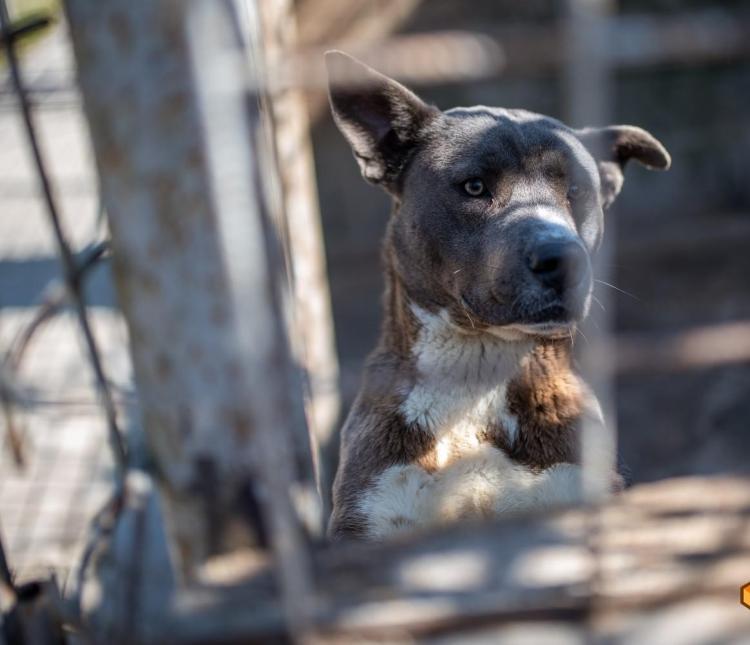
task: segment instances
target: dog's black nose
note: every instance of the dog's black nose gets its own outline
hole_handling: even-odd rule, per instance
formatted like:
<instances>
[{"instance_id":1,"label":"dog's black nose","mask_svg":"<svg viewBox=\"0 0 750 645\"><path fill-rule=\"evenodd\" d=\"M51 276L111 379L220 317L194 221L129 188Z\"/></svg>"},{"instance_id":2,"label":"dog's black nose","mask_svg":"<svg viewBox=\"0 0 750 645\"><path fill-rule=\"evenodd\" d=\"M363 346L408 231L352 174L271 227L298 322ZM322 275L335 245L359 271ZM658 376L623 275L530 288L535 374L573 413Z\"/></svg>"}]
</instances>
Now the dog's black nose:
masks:
<instances>
[{"instance_id":1,"label":"dog's black nose","mask_svg":"<svg viewBox=\"0 0 750 645\"><path fill-rule=\"evenodd\" d=\"M580 283L587 271L587 257L585 249L578 243L570 241L557 241L542 244L536 247L528 257L528 266L542 284L552 288L561 293L567 287L574 287Z\"/></svg>"}]
</instances>

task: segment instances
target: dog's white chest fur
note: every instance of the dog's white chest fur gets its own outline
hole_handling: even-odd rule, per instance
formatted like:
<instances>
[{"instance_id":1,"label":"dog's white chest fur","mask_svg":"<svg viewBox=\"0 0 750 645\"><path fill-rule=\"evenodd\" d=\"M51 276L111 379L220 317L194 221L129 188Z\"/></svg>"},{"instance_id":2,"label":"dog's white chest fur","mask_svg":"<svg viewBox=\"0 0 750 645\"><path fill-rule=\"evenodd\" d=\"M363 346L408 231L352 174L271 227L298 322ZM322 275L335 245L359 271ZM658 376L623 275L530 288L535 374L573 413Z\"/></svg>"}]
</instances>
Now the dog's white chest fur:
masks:
<instances>
[{"instance_id":1,"label":"dog's white chest fur","mask_svg":"<svg viewBox=\"0 0 750 645\"><path fill-rule=\"evenodd\" d=\"M454 453L462 447L470 451L478 448L480 435L490 428L502 427L512 445L517 432L517 420L508 412L506 400L507 385L529 347L525 345L511 344L488 335L469 336L455 329L447 318L447 313L431 314L415 306L414 312L422 326L413 350L418 374L418 379L401 406L401 412L407 424L415 424L437 437L439 466L444 465L441 458L451 445Z\"/></svg>"},{"instance_id":2,"label":"dog's white chest fur","mask_svg":"<svg viewBox=\"0 0 750 645\"><path fill-rule=\"evenodd\" d=\"M367 519L371 538L381 538L401 531L441 524L463 518L496 516L507 512L541 508L577 501L580 496L580 468L569 464L560 464L541 473L534 472L510 460L505 453L484 441L481 436L490 428L503 428L511 446L518 431L517 419L507 410L506 387L531 347L523 343L510 343L488 335L466 335L456 330L445 313L433 314L413 308L422 327L413 350L419 378L405 398L400 410L407 424L416 424L436 437L435 471L428 472L416 464L398 465L386 469L362 496L358 507Z\"/></svg>"},{"instance_id":3,"label":"dog's white chest fur","mask_svg":"<svg viewBox=\"0 0 750 645\"><path fill-rule=\"evenodd\" d=\"M456 456L460 453L475 451L479 447L481 435L491 428L502 427L507 434L508 442L511 446L517 434L517 419L508 412L506 402L506 383L501 383L495 386L484 389L469 387L430 384L420 385L414 388L402 407L402 413L408 424L415 423L433 434L437 441L438 468L447 465L451 455Z\"/></svg>"}]
</instances>

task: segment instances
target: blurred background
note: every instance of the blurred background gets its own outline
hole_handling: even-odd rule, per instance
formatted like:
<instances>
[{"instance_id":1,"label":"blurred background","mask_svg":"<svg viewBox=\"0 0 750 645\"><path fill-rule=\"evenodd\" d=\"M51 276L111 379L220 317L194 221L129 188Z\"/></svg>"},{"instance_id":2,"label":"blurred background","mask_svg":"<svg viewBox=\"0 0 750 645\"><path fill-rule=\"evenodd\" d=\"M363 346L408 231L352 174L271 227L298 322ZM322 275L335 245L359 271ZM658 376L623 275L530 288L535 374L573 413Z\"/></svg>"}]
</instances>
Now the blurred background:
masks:
<instances>
[{"instance_id":1,"label":"blurred background","mask_svg":"<svg viewBox=\"0 0 750 645\"><path fill-rule=\"evenodd\" d=\"M623 291L611 292L615 333L660 345L678 332L729 321L743 321L745 339L750 335L750 252L750 176L747 163L750 140L750 4L740 1L620 0L615 11L626 20L628 38L618 40L613 85L613 122L642 126L662 141L673 157L671 170L656 174L632 163L626 170L625 186L606 225L616 241L610 281ZM523 1L485 0L464 3L447 0L337 3L324 0L299 0L299 30L303 42L357 43L376 11L380 17L392 17L392 32L402 34L451 29L469 30L497 38L505 50L508 66L498 78L413 87L424 98L442 108L480 104L522 108L566 119L561 48L558 25L564 3L538 0ZM679 475L750 471L750 363L733 361L723 365L656 371L650 363L617 376L615 397L621 455L636 483ZM350 151L318 96L312 102L315 160L346 409L356 392L363 359L374 346L378 332L382 283L378 251L389 211L388 196L362 181ZM324 23L317 18L326 12L336 19ZM601 124L571 123L575 127Z\"/></svg>"}]
</instances>

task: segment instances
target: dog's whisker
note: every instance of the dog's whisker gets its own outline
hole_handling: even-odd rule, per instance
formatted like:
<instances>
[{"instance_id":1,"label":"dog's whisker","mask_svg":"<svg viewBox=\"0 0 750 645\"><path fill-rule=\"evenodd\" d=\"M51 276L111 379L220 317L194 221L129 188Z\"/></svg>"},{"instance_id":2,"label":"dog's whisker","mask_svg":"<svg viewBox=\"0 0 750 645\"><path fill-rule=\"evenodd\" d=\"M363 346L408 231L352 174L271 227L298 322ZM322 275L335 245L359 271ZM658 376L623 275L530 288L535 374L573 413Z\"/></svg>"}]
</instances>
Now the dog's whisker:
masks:
<instances>
[{"instance_id":1,"label":"dog's whisker","mask_svg":"<svg viewBox=\"0 0 750 645\"><path fill-rule=\"evenodd\" d=\"M497 278L485 278L483 279L475 279L471 281L474 286L491 286L497 283Z\"/></svg>"},{"instance_id":2,"label":"dog's whisker","mask_svg":"<svg viewBox=\"0 0 750 645\"><path fill-rule=\"evenodd\" d=\"M582 336L588 347L590 344L586 336L580 328L576 328L576 332Z\"/></svg>"},{"instance_id":3,"label":"dog's whisker","mask_svg":"<svg viewBox=\"0 0 750 645\"><path fill-rule=\"evenodd\" d=\"M515 312L516 308L516 306L520 300L522 296L522 294L518 294L511 304L510 308L509 308L511 312Z\"/></svg>"},{"instance_id":4,"label":"dog's whisker","mask_svg":"<svg viewBox=\"0 0 750 645\"><path fill-rule=\"evenodd\" d=\"M642 300L635 295L616 286L612 284L595 278L595 282L611 288L638 301Z\"/></svg>"},{"instance_id":5,"label":"dog's whisker","mask_svg":"<svg viewBox=\"0 0 750 645\"><path fill-rule=\"evenodd\" d=\"M470 323L472 327L472 329L476 329L476 327L467 307L464 298L463 299L462 297L460 302L463 310Z\"/></svg>"},{"instance_id":6,"label":"dog's whisker","mask_svg":"<svg viewBox=\"0 0 750 645\"><path fill-rule=\"evenodd\" d=\"M592 293L592 297L593 301L597 303L604 313L605 311L606 313L606 309L600 300L593 294Z\"/></svg>"}]
</instances>

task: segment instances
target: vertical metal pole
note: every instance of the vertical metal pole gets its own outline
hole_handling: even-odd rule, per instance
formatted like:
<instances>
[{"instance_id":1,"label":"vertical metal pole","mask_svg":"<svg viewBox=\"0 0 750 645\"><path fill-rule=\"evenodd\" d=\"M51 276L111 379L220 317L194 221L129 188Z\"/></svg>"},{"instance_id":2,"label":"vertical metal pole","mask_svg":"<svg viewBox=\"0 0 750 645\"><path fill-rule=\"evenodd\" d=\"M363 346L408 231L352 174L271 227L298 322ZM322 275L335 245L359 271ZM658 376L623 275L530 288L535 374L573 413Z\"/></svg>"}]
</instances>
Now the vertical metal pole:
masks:
<instances>
[{"instance_id":1,"label":"vertical metal pole","mask_svg":"<svg viewBox=\"0 0 750 645\"><path fill-rule=\"evenodd\" d=\"M261 65L250 50L248 58L235 36L235 25L230 23L229 3L192 2L188 30L198 98L203 118L208 164L218 228L228 274L230 296L235 313L240 321L236 345L241 364L250 367L242 376L250 392L266 391L262 397L250 396L258 424L256 469L263 508L268 525L288 624L294 640L303 641L307 629L313 597L311 569L290 496L291 487L304 490L313 483L309 445L304 457L309 461L301 482L295 469L294 446L309 438L302 418L301 434L288 426L295 420L294 409L301 411L301 399L292 402L287 393L293 381L291 369L279 374L275 382L269 379L268 367L282 371L290 364L279 300L288 297L288 283L284 278L278 229L273 224L266 178L275 163L264 128L258 94L247 91L248 65L257 70ZM259 317L258 312L270 302L276 307L277 318ZM319 501L309 498L302 501L319 509ZM254 326L244 323L253 318L258 319ZM318 495L312 487L309 495Z\"/></svg>"},{"instance_id":2,"label":"vertical metal pole","mask_svg":"<svg viewBox=\"0 0 750 645\"><path fill-rule=\"evenodd\" d=\"M568 0L565 33L567 59L564 71L564 79L567 119L570 124L576 127L605 125L609 122L612 103L609 72L607 26L614 9L614 0ZM611 475L615 467L616 441L616 420L613 404L614 356L608 356L612 310L607 293L598 295L600 306L593 307L582 331L583 343L577 347L584 377L598 399L602 410L603 424L587 416L582 423L581 446L584 496L589 503L599 503L610 495ZM587 520L586 542L593 562L590 584L593 591L601 585L604 572L602 565L601 548L602 519L599 513L591 513ZM594 276L606 281L615 242L612 227L607 225L605 216L605 233L601 247L593 260ZM595 158L603 151L593 150Z\"/></svg>"},{"instance_id":3,"label":"vertical metal pole","mask_svg":"<svg viewBox=\"0 0 750 645\"><path fill-rule=\"evenodd\" d=\"M307 109L304 93L296 88L279 88L274 83L275 73L295 52L297 41L297 28L293 3L289 0L262 0L258 4L263 52L267 68L272 71L266 75L268 115L272 128L280 188L280 217L285 233L285 249L292 281L293 304L292 309L293 349L297 363L302 367L305 379L307 421L319 450L319 476L323 500L327 503L333 478L330 469L332 453L337 447L335 430L340 411L339 376L322 228L320 217ZM253 9L248 6L245 16Z\"/></svg>"},{"instance_id":4,"label":"vertical metal pole","mask_svg":"<svg viewBox=\"0 0 750 645\"><path fill-rule=\"evenodd\" d=\"M113 265L119 302L129 329L136 384L155 477L164 497L169 529L180 570L189 577L209 555L259 543L260 535L250 501L259 500L265 527L282 540L281 552L306 575L302 540L289 501L290 401L302 395L288 383L288 355L284 347L283 322L273 285L276 269L258 191L252 140L222 124L201 119L203 91L196 86L188 36L203 26L187 29L191 4L177 1L117 0L102 2L67 0L66 5L81 87L112 236ZM227 79L220 59L207 73L223 84ZM217 131L231 140L225 152L214 145ZM224 6L198 2L195 7L206 12L221 10ZM230 169L219 185L217 168ZM229 98L218 96L222 106L230 105Z\"/></svg>"},{"instance_id":5,"label":"vertical metal pole","mask_svg":"<svg viewBox=\"0 0 750 645\"><path fill-rule=\"evenodd\" d=\"M604 125L609 123L612 105L608 51L608 30L614 7L614 0L567 0L567 11L565 23L565 37L567 56L564 72L564 84L567 121L575 127ZM585 378L593 389L601 405L605 423L604 429L597 422L584 422L582 430L582 456L584 476L584 492L589 501L601 500L608 495L616 448L616 421L612 398L614 357L607 356L611 326L611 309L607 292L597 296L602 306L594 306L582 331L579 347L581 362ZM615 242L611 222L605 222L606 233L602 245L593 261L596 278L606 280Z\"/></svg>"}]
</instances>

